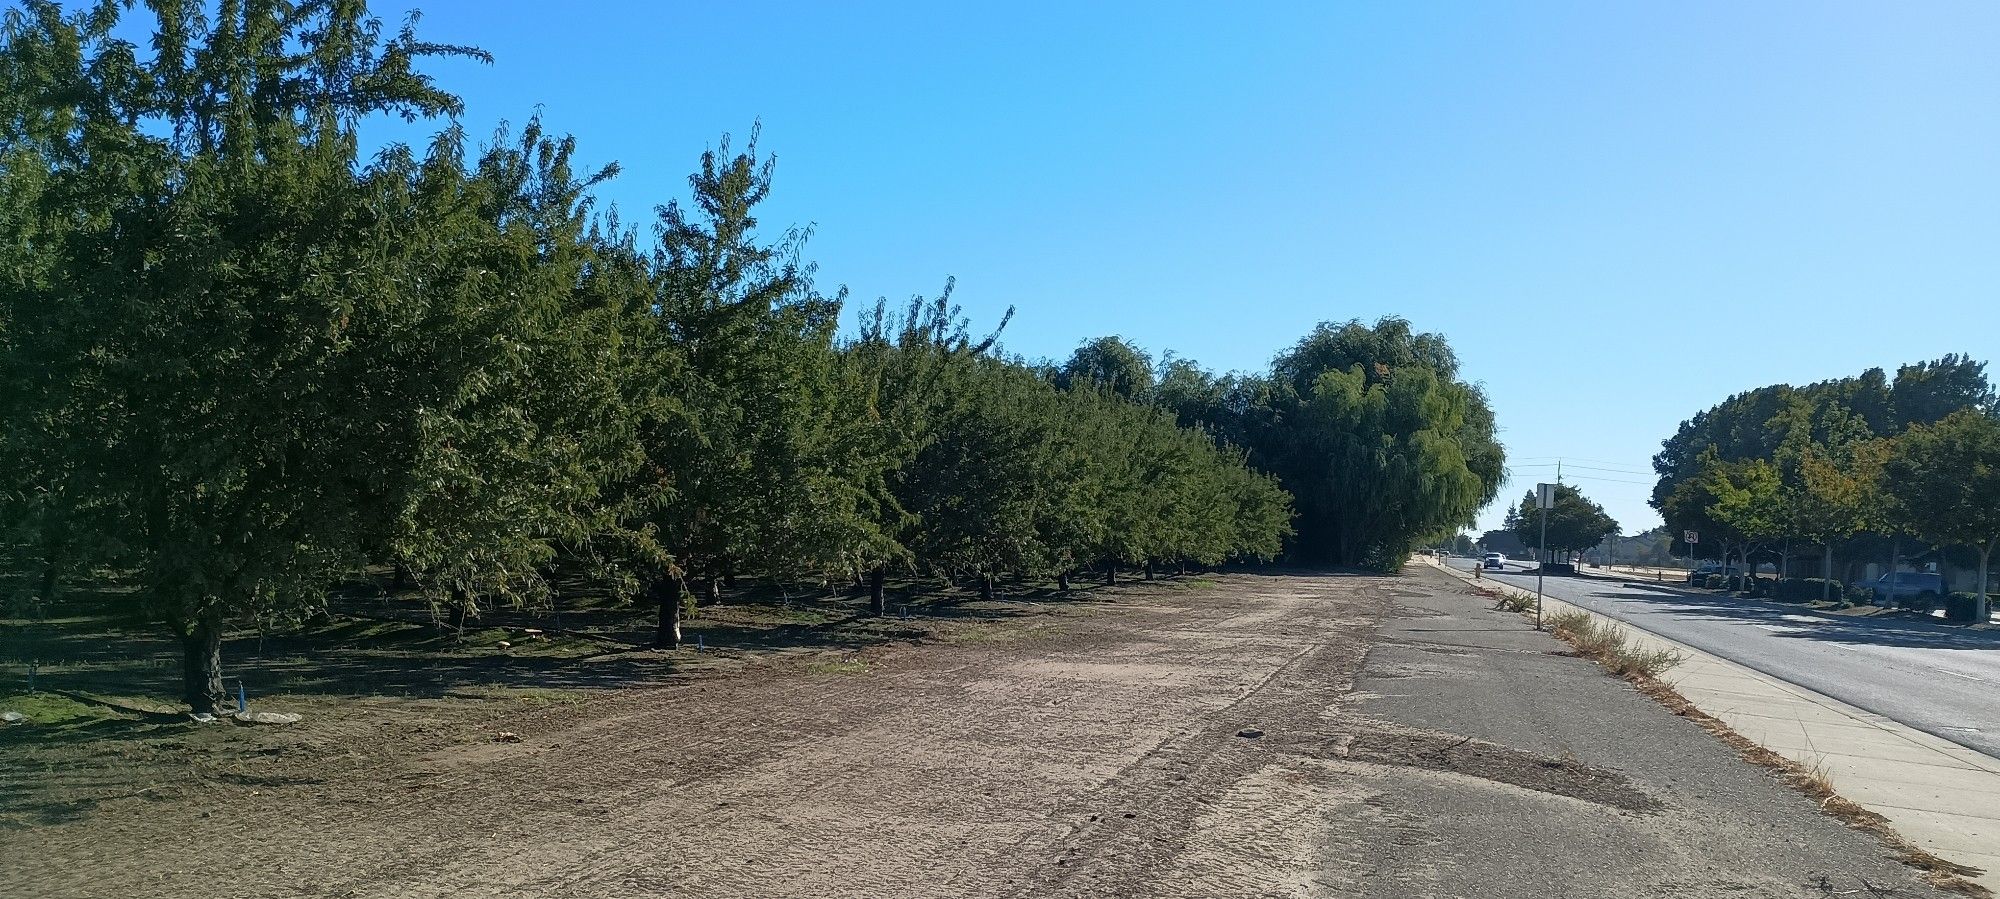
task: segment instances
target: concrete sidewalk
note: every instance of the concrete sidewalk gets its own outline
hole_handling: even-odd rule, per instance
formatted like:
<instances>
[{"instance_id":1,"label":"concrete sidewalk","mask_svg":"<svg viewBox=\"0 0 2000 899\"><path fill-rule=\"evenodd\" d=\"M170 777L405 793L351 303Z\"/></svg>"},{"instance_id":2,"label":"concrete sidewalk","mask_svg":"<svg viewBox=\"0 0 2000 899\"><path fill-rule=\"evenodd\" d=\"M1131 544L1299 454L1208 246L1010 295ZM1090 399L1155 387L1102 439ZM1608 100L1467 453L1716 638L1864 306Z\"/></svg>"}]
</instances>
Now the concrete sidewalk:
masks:
<instances>
[{"instance_id":1,"label":"concrete sidewalk","mask_svg":"<svg viewBox=\"0 0 2000 899\"><path fill-rule=\"evenodd\" d=\"M2000 759L1996 759L1619 621L1640 645L1676 650L1685 660L1660 678L1697 707L1763 747L1828 775L1839 794L1886 818L1911 843L1949 861L1985 870L1978 882L2000 893ZM1582 610L1556 599L1544 597L1544 614ZM1533 596L1532 591L1482 579L1480 585ZM1475 580L1463 572L1433 563L1434 567L1470 584Z\"/></svg>"}]
</instances>

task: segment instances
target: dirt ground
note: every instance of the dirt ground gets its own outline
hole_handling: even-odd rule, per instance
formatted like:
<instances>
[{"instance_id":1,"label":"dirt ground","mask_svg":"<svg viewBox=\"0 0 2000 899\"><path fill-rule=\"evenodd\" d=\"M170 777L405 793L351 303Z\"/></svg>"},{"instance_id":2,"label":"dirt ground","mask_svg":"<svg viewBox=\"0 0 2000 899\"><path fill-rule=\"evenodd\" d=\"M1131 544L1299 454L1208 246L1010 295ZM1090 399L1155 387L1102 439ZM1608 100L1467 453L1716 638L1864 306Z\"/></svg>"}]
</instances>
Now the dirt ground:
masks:
<instances>
[{"instance_id":1,"label":"dirt ground","mask_svg":"<svg viewBox=\"0 0 2000 899\"><path fill-rule=\"evenodd\" d=\"M222 897L1709 896L1936 895L1868 836L1845 829L1698 730L1451 583L1419 577L1229 575L1191 585L1122 587L1085 601L1024 606L1005 620L911 627L928 638L831 654L771 653L662 677L659 686L574 691L477 703L384 699L324 710L291 728L189 727L138 751L113 739L58 746L7 743L0 799L14 822L0 831L0 895L31 897Z\"/></svg>"}]
</instances>

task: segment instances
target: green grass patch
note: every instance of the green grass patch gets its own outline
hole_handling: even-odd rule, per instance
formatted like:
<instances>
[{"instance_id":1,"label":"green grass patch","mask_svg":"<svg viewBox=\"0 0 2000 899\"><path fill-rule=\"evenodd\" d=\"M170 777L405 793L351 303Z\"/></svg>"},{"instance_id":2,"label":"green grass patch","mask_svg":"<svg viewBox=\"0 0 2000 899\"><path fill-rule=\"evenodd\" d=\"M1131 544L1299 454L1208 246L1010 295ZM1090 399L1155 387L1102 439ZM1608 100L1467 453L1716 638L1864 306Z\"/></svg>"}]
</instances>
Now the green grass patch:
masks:
<instances>
[{"instance_id":1,"label":"green grass patch","mask_svg":"<svg viewBox=\"0 0 2000 899\"><path fill-rule=\"evenodd\" d=\"M864 673L869 669L867 663L857 658L848 658L837 660L820 660L807 663L805 667L808 673L819 675L856 675Z\"/></svg>"},{"instance_id":2,"label":"green grass patch","mask_svg":"<svg viewBox=\"0 0 2000 899\"><path fill-rule=\"evenodd\" d=\"M840 616L834 611L801 605L788 606L736 605L710 607L702 610L702 617L719 622L752 626L815 625L827 624Z\"/></svg>"},{"instance_id":3,"label":"green grass patch","mask_svg":"<svg viewBox=\"0 0 2000 899\"><path fill-rule=\"evenodd\" d=\"M538 708L582 703L591 697L591 691L571 689L525 687L520 688L497 687L478 691L479 696L517 702L526 706Z\"/></svg>"},{"instance_id":4,"label":"green grass patch","mask_svg":"<svg viewBox=\"0 0 2000 899\"><path fill-rule=\"evenodd\" d=\"M116 712L103 706L82 702L52 693L39 692L31 694L16 693L0 695L0 712L13 711L26 715L26 724L41 726L65 726L92 722L120 716Z\"/></svg>"}]
</instances>

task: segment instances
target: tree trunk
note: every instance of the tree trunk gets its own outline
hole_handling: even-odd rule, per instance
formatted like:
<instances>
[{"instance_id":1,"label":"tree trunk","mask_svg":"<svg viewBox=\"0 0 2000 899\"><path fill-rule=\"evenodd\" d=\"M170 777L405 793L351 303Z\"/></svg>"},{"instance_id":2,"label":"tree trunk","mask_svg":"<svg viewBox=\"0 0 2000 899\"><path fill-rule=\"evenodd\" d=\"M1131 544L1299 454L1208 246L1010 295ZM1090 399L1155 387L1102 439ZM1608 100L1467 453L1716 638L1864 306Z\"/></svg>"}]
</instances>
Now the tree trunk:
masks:
<instances>
[{"instance_id":1,"label":"tree trunk","mask_svg":"<svg viewBox=\"0 0 2000 899\"><path fill-rule=\"evenodd\" d=\"M467 621L470 601L463 588L454 586L450 592L452 611L452 629L456 637L462 639Z\"/></svg>"},{"instance_id":2,"label":"tree trunk","mask_svg":"<svg viewBox=\"0 0 2000 899\"><path fill-rule=\"evenodd\" d=\"M1105 582L1107 586L1115 586L1117 582L1117 564L1115 560L1107 564L1106 574L1106 578Z\"/></svg>"},{"instance_id":3,"label":"tree trunk","mask_svg":"<svg viewBox=\"0 0 2000 899\"><path fill-rule=\"evenodd\" d=\"M1975 604L1973 623L1986 624L1990 618L1990 602L1988 596L1988 569L1991 555L1995 547L1995 542L2000 542L2000 537L1990 539L1980 550L1980 568L1977 581L1977 592L1978 598Z\"/></svg>"},{"instance_id":4,"label":"tree trunk","mask_svg":"<svg viewBox=\"0 0 2000 899\"><path fill-rule=\"evenodd\" d=\"M219 610L212 609L203 612L182 636L183 652L183 698L195 713L217 714L220 710L225 696L221 665L221 647L222 625Z\"/></svg>"},{"instance_id":5,"label":"tree trunk","mask_svg":"<svg viewBox=\"0 0 2000 899\"><path fill-rule=\"evenodd\" d=\"M393 573L391 590L398 592L409 589L412 579L412 574L407 565L401 562L393 564Z\"/></svg>"},{"instance_id":6,"label":"tree trunk","mask_svg":"<svg viewBox=\"0 0 2000 899\"><path fill-rule=\"evenodd\" d=\"M53 551L45 560L36 595L36 600L40 606L45 607L53 602L59 578L60 566L60 550Z\"/></svg>"},{"instance_id":7,"label":"tree trunk","mask_svg":"<svg viewBox=\"0 0 2000 899\"><path fill-rule=\"evenodd\" d=\"M1834 560L1834 553L1832 545L1829 541L1824 547L1822 601L1830 601L1833 578Z\"/></svg>"},{"instance_id":8,"label":"tree trunk","mask_svg":"<svg viewBox=\"0 0 2000 899\"><path fill-rule=\"evenodd\" d=\"M982 573L980 584L980 597L984 600L991 600L995 598L995 588L996 574L989 570Z\"/></svg>"},{"instance_id":9,"label":"tree trunk","mask_svg":"<svg viewBox=\"0 0 2000 899\"><path fill-rule=\"evenodd\" d=\"M1154 579L1155 573L1154 561L1150 558L1145 561L1144 568L1144 579L1150 581Z\"/></svg>"},{"instance_id":10,"label":"tree trunk","mask_svg":"<svg viewBox=\"0 0 2000 899\"><path fill-rule=\"evenodd\" d=\"M1057 583L1059 591L1067 593L1071 590L1070 581L1070 573L1066 570L1059 573L1057 577Z\"/></svg>"},{"instance_id":11,"label":"tree trunk","mask_svg":"<svg viewBox=\"0 0 2000 899\"><path fill-rule=\"evenodd\" d=\"M883 616L886 612L884 586L886 574L884 565L876 565L870 571L868 577L868 586L870 601L870 610L871 614L878 617Z\"/></svg>"},{"instance_id":12,"label":"tree trunk","mask_svg":"<svg viewBox=\"0 0 2000 899\"><path fill-rule=\"evenodd\" d=\"M658 604L658 614L654 644L656 648L677 650L681 647L682 583L680 577L668 577L654 582L648 586L648 592Z\"/></svg>"},{"instance_id":13,"label":"tree trunk","mask_svg":"<svg viewBox=\"0 0 2000 899\"><path fill-rule=\"evenodd\" d=\"M1178 561L1178 575L1184 577L1187 575L1188 571L1187 563L1185 559L1183 559Z\"/></svg>"},{"instance_id":14,"label":"tree trunk","mask_svg":"<svg viewBox=\"0 0 2000 899\"><path fill-rule=\"evenodd\" d=\"M705 598L708 606L718 605L720 601L721 583L721 576L711 574L705 582Z\"/></svg>"}]
</instances>

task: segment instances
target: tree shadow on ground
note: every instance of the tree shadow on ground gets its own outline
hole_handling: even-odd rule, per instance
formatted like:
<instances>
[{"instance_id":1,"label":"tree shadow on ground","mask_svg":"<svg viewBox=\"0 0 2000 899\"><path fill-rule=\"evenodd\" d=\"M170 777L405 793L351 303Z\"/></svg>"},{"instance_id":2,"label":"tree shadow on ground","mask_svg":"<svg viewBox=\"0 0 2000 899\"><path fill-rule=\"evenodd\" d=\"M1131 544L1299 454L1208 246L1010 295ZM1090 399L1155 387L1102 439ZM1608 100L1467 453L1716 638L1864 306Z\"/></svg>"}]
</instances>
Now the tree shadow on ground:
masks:
<instances>
[{"instance_id":1,"label":"tree shadow on ground","mask_svg":"<svg viewBox=\"0 0 2000 899\"><path fill-rule=\"evenodd\" d=\"M850 652L894 642L917 642L936 637L940 628L1004 621L1039 614L1045 609L1206 585L1203 574L1147 581L1124 577L1114 589L1079 582L1066 592L1047 584L1009 580L990 601L971 589L920 582L893 583L883 617L869 615L866 596L846 588L806 591L759 584L723 589L719 603L703 603L684 621L682 650L653 649L658 609L594 595L568 596L541 607L482 608L461 625L413 593L396 594L379 585L352 584L331 594L325 612L291 628L234 631L224 642L225 687L233 697L241 688L251 700L288 695L440 699L495 689L588 690L659 684L759 653ZM1 695L24 690L29 662L35 664L37 687L117 701L178 716L180 644L161 628L127 618L128 596L76 594L49 619L0 629ZM37 728L39 739L84 742L118 736L118 724L91 731ZM146 721L126 729L151 732L162 722Z\"/></svg>"},{"instance_id":2,"label":"tree shadow on ground","mask_svg":"<svg viewBox=\"0 0 2000 899\"><path fill-rule=\"evenodd\" d=\"M1846 616L1827 614L1801 606L1733 595L1623 588L1596 594L1600 597L1649 607L1662 611L1678 611L1717 620L1728 620L1768 626L1776 637L1848 644L1959 650L2000 650L2000 634L1908 615L1866 616Z\"/></svg>"}]
</instances>

